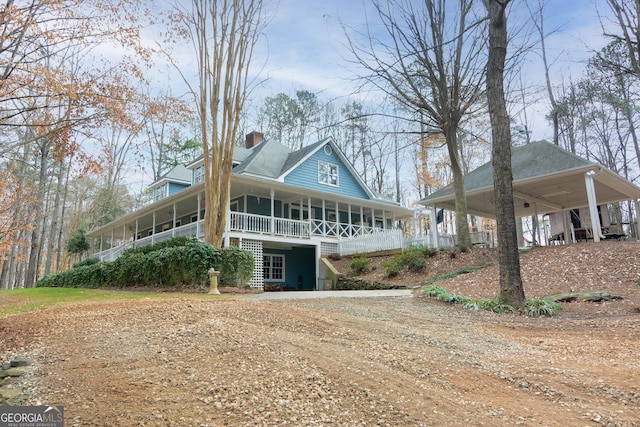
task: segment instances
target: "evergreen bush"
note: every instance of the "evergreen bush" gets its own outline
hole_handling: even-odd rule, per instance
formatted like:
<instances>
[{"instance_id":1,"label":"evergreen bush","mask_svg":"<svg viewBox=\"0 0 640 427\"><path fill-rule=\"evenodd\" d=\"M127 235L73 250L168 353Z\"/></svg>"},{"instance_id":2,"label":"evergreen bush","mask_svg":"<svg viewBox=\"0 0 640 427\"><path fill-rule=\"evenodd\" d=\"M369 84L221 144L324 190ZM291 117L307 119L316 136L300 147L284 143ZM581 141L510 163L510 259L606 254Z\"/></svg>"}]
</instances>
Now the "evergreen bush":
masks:
<instances>
[{"instance_id":1,"label":"evergreen bush","mask_svg":"<svg viewBox=\"0 0 640 427\"><path fill-rule=\"evenodd\" d=\"M200 289L207 287L209 282L208 271L212 267L221 272L227 283L247 283L253 274L254 264L252 253L238 248L226 248L218 249L190 238L178 237L168 241L148 246L128 249L114 262L100 262L88 265L81 265L61 273L46 276L35 285L39 287L71 287L86 288L146 286L151 287L182 287Z\"/></svg>"},{"instance_id":2,"label":"evergreen bush","mask_svg":"<svg viewBox=\"0 0 640 427\"><path fill-rule=\"evenodd\" d=\"M354 253L352 259L349 265L349 267L354 274L357 275L365 274L371 271L371 265L370 261L365 253Z\"/></svg>"}]
</instances>

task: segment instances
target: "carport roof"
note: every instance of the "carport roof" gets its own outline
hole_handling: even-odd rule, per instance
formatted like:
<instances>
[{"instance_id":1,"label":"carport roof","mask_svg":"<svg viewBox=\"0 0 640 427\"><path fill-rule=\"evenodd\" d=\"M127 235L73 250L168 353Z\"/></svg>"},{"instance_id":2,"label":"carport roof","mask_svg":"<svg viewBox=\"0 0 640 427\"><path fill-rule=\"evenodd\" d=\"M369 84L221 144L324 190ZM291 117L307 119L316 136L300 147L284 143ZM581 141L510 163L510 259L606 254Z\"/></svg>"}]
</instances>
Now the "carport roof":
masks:
<instances>
[{"instance_id":1,"label":"carport roof","mask_svg":"<svg viewBox=\"0 0 640 427\"><path fill-rule=\"evenodd\" d=\"M585 180L585 173L593 170L597 204L609 203L626 200L635 200L640 198L640 187L602 166L568 152L546 141L538 141L512 149L512 159L514 202L516 216L520 217L543 213L547 213L587 206L588 202ZM495 209L493 187L493 168L490 161L464 176L468 213L490 218L495 218ZM455 210L455 197L453 185L449 184L419 202L426 206Z\"/></svg>"}]
</instances>

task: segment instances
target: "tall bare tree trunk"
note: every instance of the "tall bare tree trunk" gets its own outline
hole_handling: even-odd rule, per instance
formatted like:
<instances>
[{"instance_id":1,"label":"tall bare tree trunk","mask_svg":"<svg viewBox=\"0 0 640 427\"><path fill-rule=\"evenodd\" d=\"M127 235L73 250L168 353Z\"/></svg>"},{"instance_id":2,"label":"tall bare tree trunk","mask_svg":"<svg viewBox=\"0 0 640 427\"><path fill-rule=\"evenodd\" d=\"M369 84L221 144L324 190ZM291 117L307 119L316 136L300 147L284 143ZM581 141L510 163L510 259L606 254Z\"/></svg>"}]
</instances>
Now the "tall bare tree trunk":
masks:
<instances>
[{"instance_id":1,"label":"tall bare tree trunk","mask_svg":"<svg viewBox=\"0 0 640 427\"><path fill-rule=\"evenodd\" d=\"M31 243L28 266L26 271L24 287L27 288L33 287L36 281L39 267L39 257L41 252L42 240L41 235L45 220L43 212L47 182L47 177L49 154L49 145L47 141L40 141L40 158L39 181L37 193L37 199L34 206L36 223L31 233Z\"/></svg>"},{"instance_id":2,"label":"tall bare tree trunk","mask_svg":"<svg viewBox=\"0 0 640 427\"><path fill-rule=\"evenodd\" d=\"M504 67L508 43L507 32L506 10L509 0L483 0L489 15L489 55L487 67L487 95L492 131L493 146L492 151L492 158L496 212L499 261L500 301L518 308L524 308L525 298L521 277L513 197L511 155L511 142L510 121L506 107L504 89Z\"/></svg>"}]
</instances>

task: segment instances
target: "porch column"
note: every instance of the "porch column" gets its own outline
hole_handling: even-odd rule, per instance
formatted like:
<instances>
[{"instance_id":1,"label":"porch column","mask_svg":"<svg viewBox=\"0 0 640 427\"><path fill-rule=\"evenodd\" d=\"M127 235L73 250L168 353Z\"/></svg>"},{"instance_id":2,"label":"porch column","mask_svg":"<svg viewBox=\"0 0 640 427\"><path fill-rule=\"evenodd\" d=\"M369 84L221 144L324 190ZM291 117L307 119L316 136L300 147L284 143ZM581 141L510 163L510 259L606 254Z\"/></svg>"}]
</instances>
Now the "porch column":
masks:
<instances>
[{"instance_id":1,"label":"porch column","mask_svg":"<svg viewBox=\"0 0 640 427\"><path fill-rule=\"evenodd\" d=\"M335 221L336 237L341 238L342 235L340 223L339 206L339 204L337 200L335 203Z\"/></svg>"},{"instance_id":2,"label":"porch column","mask_svg":"<svg viewBox=\"0 0 640 427\"><path fill-rule=\"evenodd\" d=\"M153 246L154 242L156 222L156 214L157 213L153 212L152 217L152 228L151 243Z\"/></svg>"},{"instance_id":3,"label":"porch column","mask_svg":"<svg viewBox=\"0 0 640 427\"><path fill-rule=\"evenodd\" d=\"M112 227L111 233L110 248L111 250L114 246L114 242L115 238L114 234L114 230Z\"/></svg>"},{"instance_id":4,"label":"porch column","mask_svg":"<svg viewBox=\"0 0 640 427\"><path fill-rule=\"evenodd\" d=\"M590 217L591 217L592 234L593 236L594 242L598 242L604 237L601 233L601 227L597 209L597 205L594 182L593 177L596 173L595 171L591 170L585 173L585 182L586 186Z\"/></svg>"},{"instance_id":5,"label":"porch column","mask_svg":"<svg viewBox=\"0 0 640 427\"><path fill-rule=\"evenodd\" d=\"M371 226L374 231L376 227L375 212L375 208L371 208Z\"/></svg>"},{"instance_id":6,"label":"porch column","mask_svg":"<svg viewBox=\"0 0 640 427\"><path fill-rule=\"evenodd\" d=\"M135 226L134 244L133 246L135 247L137 246L137 242L139 230L139 226L138 219L136 219Z\"/></svg>"},{"instance_id":7,"label":"porch column","mask_svg":"<svg viewBox=\"0 0 640 427\"><path fill-rule=\"evenodd\" d=\"M196 238L200 238L199 222L200 218L200 214L201 204L200 206L201 200L201 193L197 193L197 204L196 223Z\"/></svg>"},{"instance_id":8,"label":"porch column","mask_svg":"<svg viewBox=\"0 0 640 427\"><path fill-rule=\"evenodd\" d=\"M383 215L383 227L382 225L383 230L386 230L387 228L387 221L386 212L384 209L382 213Z\"/></svg>"},{"instance_id":9,"label":"porch column","mask_svg":"<svg viewBox=\"0 0 640 427\"><path fill-rule=\"evenodd\" d=\"M429 226L430 230L429 231L431 235L431 243L434 248L439 249L439 242L437 226L437 212L436 207L434 204L429 211Z\"/></svg>"},{"instance_id":10,"label":"porch column","mask_svg":"<svg viewBox=\"0 0 640 427\"><path fill-rule=\"evenodd\" d=\"M274 235L275 231L275 216L274 211L275 207L274 200L275 193L274 189L270 189L270 202L271 222L270 226L271 234Z\"/></svg>"},{"instance_id":11,"label":"porch column","mask_svg":"<svg viewBox=\"0 0 640 427\"><path fill-rule=\"evenodd\" d=\"M363 227L365 223L364 220L364 214L363 207L361 204L360 209L360 227Z\"/></svg>"},{"instance_id":12,"label":"porch column","mask_svg":"<svg viewBox=\"0 0 640 427\"><path fill-rule=\"evenodd\" d=\"M326 220L326 202L324 198L322 201L322 213L323 231L324 229L324 224Z\"/></svg>"},{"instance_id":13,"label":"porch column","mask_svg":"<svg viewBox=\"0 0 640 427\"><path fill-rule=\"evenodd\" d=\"M313 219L312 215L311 198L312 197L308 197L308 219L310 224L312 220Z\"/></svg>"},{"instance_id":14,"label":"porch column","mask_svg":"<svg viewBox=\"0 0 640 427\"><path fill-rule=\"evenodd\" d=\"M100 238L100 245L99 243L100 252L104 251L103 250L103 236L101 233Z\"/></svg>"},{"instance_id":15,"label":"porch column","mask_svg":"<svg viewBox=\"0 0 640 427\"><path fill-rule=\"evenodd\" d=\"M173 217L172 222L173 220L172 227L172 237L175 237L176 219L176 205L177 204L173 203Z\"/></svg>"},{"instance_id":16,"label":"porch column","mask_svg":"<svg viewBox=\"0 0 640 427\"><path fill-rule=\"evenodd\" d=\"M231 199L230 194L228 198L227 198L225 227L223 238L224 244L225 247L229 247L230 243L229 230L230 230L231 218Z\"/></svg>"},{"instance_id":17,"label":"porch column","mask_svg":"<svg viewBox=\"0 0 640 427\"><path fill-rule=\"evenodd\" d=\"M123 246L127 247L126 246L126 223L124 223L123 226Z\"/></svg>"}]
</instances>

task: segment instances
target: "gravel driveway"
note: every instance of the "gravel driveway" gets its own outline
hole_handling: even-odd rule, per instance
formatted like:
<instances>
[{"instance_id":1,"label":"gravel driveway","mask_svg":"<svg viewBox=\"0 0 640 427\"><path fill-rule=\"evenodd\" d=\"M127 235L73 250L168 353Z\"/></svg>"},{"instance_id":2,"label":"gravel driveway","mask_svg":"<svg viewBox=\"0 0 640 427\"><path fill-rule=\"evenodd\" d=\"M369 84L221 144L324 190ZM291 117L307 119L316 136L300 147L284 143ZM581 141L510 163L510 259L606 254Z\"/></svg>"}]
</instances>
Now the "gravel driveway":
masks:
<instances>
[{"instance_id":1,"label":"gravel driveway","mask_svg":"<svg viewBox=\"0 0 640 427\"><path fill-rule=\"evenodd\" d=\"M177 297L173 299L71 305L0 319L0 356L23 354L36 361L28 377L35 384L42 403L64 405L67 426L512 426L635 426L640 421L640 321L637 315L574 319L532 319L470 310L412 296L369 298L338 298L270 300L196 300Z\"/></svg>"}]
</instances>

